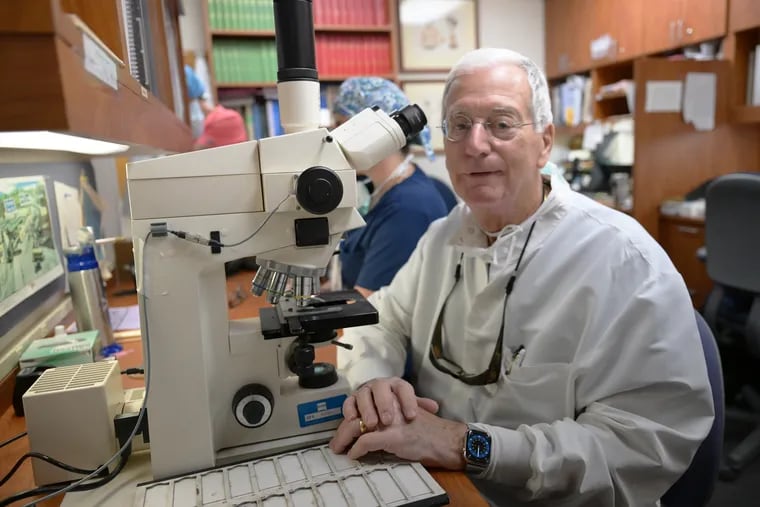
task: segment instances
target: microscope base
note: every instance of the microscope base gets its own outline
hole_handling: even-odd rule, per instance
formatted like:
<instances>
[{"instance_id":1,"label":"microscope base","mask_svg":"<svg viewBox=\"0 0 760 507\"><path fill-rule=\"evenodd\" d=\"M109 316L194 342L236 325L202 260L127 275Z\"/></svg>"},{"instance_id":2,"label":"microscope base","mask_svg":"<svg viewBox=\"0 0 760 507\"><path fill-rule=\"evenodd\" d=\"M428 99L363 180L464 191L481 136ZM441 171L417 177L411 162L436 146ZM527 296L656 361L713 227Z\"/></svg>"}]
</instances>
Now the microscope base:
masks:
<instances>
[{"instance_id":1,"label":"microscope base","mask_svg":"<svg viewBox=\"0 0 760 507\"><path fill-rule=\"evenodd\" d=\"M300 435L247 445L240 446L221 450L217 453L217 466L226 465L239 462L243 460L265 457L293 450L309 447L326 443L334 436L336 430L329 430L308 434Z\"/></svg>"}]
</instances>

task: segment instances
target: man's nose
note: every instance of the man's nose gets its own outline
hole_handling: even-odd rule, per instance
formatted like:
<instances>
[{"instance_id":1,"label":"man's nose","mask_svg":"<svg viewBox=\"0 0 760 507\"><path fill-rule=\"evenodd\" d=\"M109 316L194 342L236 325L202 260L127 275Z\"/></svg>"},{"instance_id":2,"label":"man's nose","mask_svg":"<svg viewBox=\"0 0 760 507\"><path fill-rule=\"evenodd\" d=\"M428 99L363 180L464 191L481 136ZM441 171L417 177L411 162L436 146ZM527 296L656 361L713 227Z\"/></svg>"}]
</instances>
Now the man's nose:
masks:
<instances>
[{"instance_id":1,"label":"man's nose","mask_svg":"<svg viewBox=\"0 0 760 507\"><path fill-rule=\"evenodd\" d=\"M468 155L475 156L490 152L491 147L490 140L490 134L484 124L479 122L473 124L464 140L465 144L465 148Z\"/></svg>"}]
</instances>

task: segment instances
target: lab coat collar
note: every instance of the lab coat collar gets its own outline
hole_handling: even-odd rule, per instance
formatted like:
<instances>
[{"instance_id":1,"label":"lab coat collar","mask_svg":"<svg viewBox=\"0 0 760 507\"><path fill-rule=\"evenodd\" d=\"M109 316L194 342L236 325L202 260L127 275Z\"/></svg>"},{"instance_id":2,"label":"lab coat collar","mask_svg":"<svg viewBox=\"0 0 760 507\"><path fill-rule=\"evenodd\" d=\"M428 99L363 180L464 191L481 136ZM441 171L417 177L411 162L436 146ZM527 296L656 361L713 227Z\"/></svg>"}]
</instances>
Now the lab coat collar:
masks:
<instances>
[{"instance_id":1,"label":"lab coat collar","mask_svg":"<svg viewBox=\"0 0 760 507\"><path fill-rule=\"evenodd\" d=\"M457 254L461 254L465 257L478 258L495 266L508 266L513 260L513 253L516 244L522 244L533 221L537 222L529 247L529 251L536 251L567 212L566 204L571 190L564 178L556 174L552 174L550 180L552 190L547 198L535 212L520 224L506 226L500 233L499 237L489 246L487 240L487 236L483 233L470 208L465 203L454 212L459 214L459 224L448 243L456 248Z\"/></svg>"}]
</instances>

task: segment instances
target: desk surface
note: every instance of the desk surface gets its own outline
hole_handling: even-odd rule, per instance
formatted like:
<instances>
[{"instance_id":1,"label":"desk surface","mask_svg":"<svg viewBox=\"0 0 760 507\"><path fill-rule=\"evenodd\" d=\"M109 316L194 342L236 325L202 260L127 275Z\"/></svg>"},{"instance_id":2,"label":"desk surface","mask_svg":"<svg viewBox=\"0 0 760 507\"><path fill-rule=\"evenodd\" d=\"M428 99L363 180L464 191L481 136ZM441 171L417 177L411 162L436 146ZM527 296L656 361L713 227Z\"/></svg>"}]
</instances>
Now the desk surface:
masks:
<instances>
[{"instance_id":1,"label":"desk surface","mask_svg":"<svg viewBox=\"0 0 760 507\"><path fill-rule=\"evenodd\" d=\"M430 470L431 474L449 495L451 506L483 506L487 505L466 475L462 473L442 470ZM9 481L0 487L0 500L18 492L34 488L31 463L28 458ZM24 437L2 448L0 455L0 473L5 474L23 454L29 451L28 437ZM9 407L0 417L0 442L25 431L25 419L14 415L13 408ZM139 338L127 338L122 341L127 353L118 358L122 368L139 367L142 363L142 354ZM262 304L262 300L249 294L241 303L230 309L230 318L243 318L253 316ZM228 291L232 296L240 285L245 292L252 278L253 272L241 272L228 278ZM115 297L111 294L117 289L111 288L108 293L111 306L122 306L136 304L136 297L132 295ZM334 350L327 347L322 347L317 350L322 361L334 361ZM123 378L124 389L142 385L142 378ZM39 504L42 507L60 506L63 501L61 496ZM25 504L20 501L11 505L18 506ZM98 505L108 505L106 502Z\"/></svg>"}]
</instances>

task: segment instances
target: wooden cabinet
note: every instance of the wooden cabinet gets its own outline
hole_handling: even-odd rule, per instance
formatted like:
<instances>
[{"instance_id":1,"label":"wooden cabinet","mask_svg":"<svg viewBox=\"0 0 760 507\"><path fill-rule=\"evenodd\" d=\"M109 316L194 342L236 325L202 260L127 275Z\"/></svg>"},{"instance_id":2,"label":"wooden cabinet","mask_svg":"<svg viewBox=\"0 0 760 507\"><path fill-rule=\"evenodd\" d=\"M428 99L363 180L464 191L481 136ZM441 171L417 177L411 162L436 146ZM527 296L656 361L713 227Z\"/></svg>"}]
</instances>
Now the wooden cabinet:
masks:
<instances>
[{"instance_id":1,"label":"wooden cabinet","mask_svg":"<svg viewBox=\"0 0 760 507\"><path fill-rule=\"evenodd\" d=\"M644 12L641 2L626 0L547 0L545 13L546 33L546 71L549 78L566 75L573 72L584 71L597 66L630 59L643 53L642 28ZM606 36L609 37L610 43L606 53L592 60L591 53L591 42Z\"/></svg>"},{"instance_id":2,"label":"wooden cabinet","mask_svg":"<svg viewBox=\"0 0 760 507\"><path fill-rule=\"evenodd\" d=\"M660 244L669 256L676 268L683 277L695 308L700 309L713 285L707 273L705 263L697 257L697 250L704 245L704 221L682 217L660 215Z\"/></svg>"},{"instance_id":3,"label":"wooden cabinet","mask_svg":"<svg viewBox=\"0 0 760 507\"><path fill-rule=\"evenodd\" d=\"M730 0L728 29L732 32L739 31L760 26L760 3L756 0Z\"/></svg>"},{"instance_id":4,"label":"wooden cabinet","mask_svg":"<svg viewBox=\"0 0 760 507\"><path fill-rule=\"evenodd\" d=\"M760 170L757 139L759 129L752 125L736 125L729 121L729 92L731 64L724 60L699 61L689 60L675 61L662 58L643 58L635 61L633 73L636 91L634 119L633 216L655 239L659 239L659 208L663 201L684 195L708 180L732 172ZM689 72L715 73L716 77L715 129L705 131L696 130L692 124L685 122L681 112L666 113L646 111L646 83L653 81L683 81Z\"/></svg>"},{"instance_id":5,"label":"wooden cabinet","mask_svg":"<svg viewBox=\"0 0 760 507\"><path fill-rule=\"evenodd\" d=\"M549 78L567 74L578 68L578 53L582 51L577 31L583 24L579 23L580 17L578 8L579 0L546 0L545 18L546 34L546 73Z\"/></svg>"},{"instance_id":6,"label":"wooden cabinet","mask_svg":"<svg viewBox=\"0 0 760 507\"><path fill-rule=\"evenodd\" d=\"M613 35L616 40L616 60L624 60L633 58L644 53L643 35L643 31L642 27L645 23L645 12L641 1L620 0L613 0L613 17L612 21Z\"/></svg>"},{"instance_id":7,"label":"wooden cabinet","mask_svg":"<svg viewBox=\"0 0 760 507\"><path fill-rule=\"evenodd\" d=\"M724 0L683 0L683 10L677 28L680 44L682 46L721 37L727 33L727 24L728 2ZM755 0L755 8L758 9L757 0Z\"/></svg>"},{"instance_id":8,"label":"wooden cabinet","mask_svg":"<svg viewBox=\"0 0 760 507\"><path fill-rule=\"evenodd\" d=\"M0 74L7 77L0 80L0 131L25 131L46 130L62 132L129 145L133 154L172 151L186 151L192 147L192 134L188 125L181 117L184 110L184 75L177 69L178 87L172 89L167 65L156 66L161 76L156 87L148 89L140 84L130 73L126 59L126 46L121 27L121 3L116 0L100 1L95 11L90 2L70 0L37 0L22 2L0 2ZM172 47L165 39L157 45L163 53L157 63L170 60L169 50L181 57L178 39ZM154 24L163 28L165 23L171 23L178 29L176 14L174 19L162 18ZM177 7L176 0L165 0L155 5Z\"/></svg>"},{"instance_id":9,"label":"wooden cabinet","mask_svg":"<svg viewBox=\"0 0 760 507\"><path fill-rule=\"evenodd\" d=\"M728 0L643 0L643 7L646 14L646 21L643 25L644 52L649 53L655 53L688 45L707 40L722 37L726 32L727 10Z\"/></svg>"}]
</instances>

